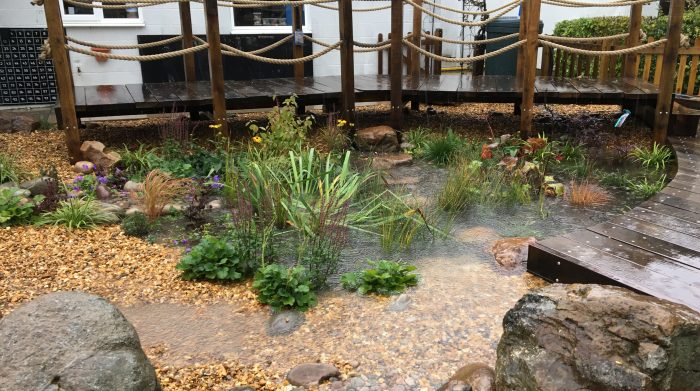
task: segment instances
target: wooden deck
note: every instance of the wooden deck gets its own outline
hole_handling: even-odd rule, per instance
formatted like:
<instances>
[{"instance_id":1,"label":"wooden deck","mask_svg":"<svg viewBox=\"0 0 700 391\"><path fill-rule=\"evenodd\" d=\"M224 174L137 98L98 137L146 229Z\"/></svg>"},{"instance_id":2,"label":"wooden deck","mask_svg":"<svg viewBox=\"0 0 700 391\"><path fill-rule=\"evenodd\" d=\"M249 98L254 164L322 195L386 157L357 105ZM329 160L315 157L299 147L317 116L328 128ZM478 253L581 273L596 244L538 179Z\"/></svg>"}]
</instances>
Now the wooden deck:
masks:
<instances>
[{"instance_id":1,"label":"wooden deck","mask_svg":"<svg viewBox=\"0 0 700 391\"><path fill-rule=\"evenodd\" d=\"M76 109L79 118L118 115L204 110L211 108L211 87L209 81L189 82L156 83L75 87ZM422 78L416 82L407 77L403 79L404 101L416 101L424 103L449 102L480 102L521 103L521 85L511 76L436 75ZM225 81L226 105L228 109L248 109L274 107L273 96L283 98L296 93L302 106L315 105L325 105L331 109L341 98L341 80L339 76L307 77L298 81L293 78L262 79L246 81ZM536 84L535 102L582 104L600 104L655 105L658 90L654 85L636 80L617 80L603 81L592 79L575 79L551 77L537 77ZM390 101L390 79L388 75L356 75L355 80L356 100L361 102Z\"/></svg>"},{"instance_id":2,"label":"wooden deck","mask_svg":"<svg viewBox=\"0 0 700 391\"><path fill-rule=\"evenodd\" d=\"M572 283L594 283L618 285L640 292L686 305L700 312L700 139L671 139L678 158L678 171L673 180L659 193L630 211L607 222L592 226L584 230L544 240L530 246L527 270L551 282Z\"/></svg>"}]
</instances>

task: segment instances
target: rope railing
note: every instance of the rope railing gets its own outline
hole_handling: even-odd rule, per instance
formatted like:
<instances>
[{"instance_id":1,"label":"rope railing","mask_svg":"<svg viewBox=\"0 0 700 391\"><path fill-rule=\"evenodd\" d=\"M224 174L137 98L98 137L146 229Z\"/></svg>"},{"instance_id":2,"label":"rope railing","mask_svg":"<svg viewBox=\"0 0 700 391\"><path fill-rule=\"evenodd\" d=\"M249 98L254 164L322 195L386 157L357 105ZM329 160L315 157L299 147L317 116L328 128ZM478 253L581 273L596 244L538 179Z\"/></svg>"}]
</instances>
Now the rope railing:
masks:
<instances>
[{"instance_id":1,"label":"rope railing","mask_svg":"<svg viewBox=\"0 0 700 391\"><path fill-rule=\"evenodd\" d=\"M427 0L423 0L423 4L427 4L435 7L436 8L442 9L458 13L465 15L473 15L477 16L482 15L488 15L497 12L514 4L518 2L518 0L515 0L509 3L503 5L494 9L482 11L469 11L442 5L438 3Z\"/></svg>"},{"instance_id":2,"label":"rope railing","mask_svg":"<svg viewBox=\"0 0 700 391\"><path fill-rule=\"evenodd\" d=\"M414 44L409 39L404 39L403 43L412 49L417 51L426 56L443 62L453 62L466 63L480 61L493 57L517 48L527 42L525 39L506 46L500 49L477 56L456 58L438 55L425 50Z\"/></svg>"},{"instance_id":3,"label":"rope railing","mask_svg":"<svg viewBox=\"0 0 700 391\"><path fill-rule=\"evenodd\" d=\"M391 7L391 3L387 5L379 6L363 8L354 8L353 7L352 12L369 12L383 10L392 8ZM313 6L326 9L337 11L339 7L318 3L317 4L313 4Z\"/></svg>"},{"instance_id":4,"label":"rope railing","mask_svg":"<svg viewBox=\"0 0 700 391\"><path fill-rule=\"evenodd\" d=\"M289 35L265 47L250 51L246 52L254 55L264 53L275 48L280 46L285 43L290 41L295 36ZM234 48L226 44L221 43L221 47L232 52Z\"/></svg>"},{"instance_id":5,"label":"rope railing","mask_svg":"<svg viewBox=\"0 0 700 391\"><path fill-rule=\"evenodd\" d=\"M66 36L66 41L72 42L79 45L90 47L96 47L110 49L137 49L154 47L176 42L182 40L182 35L158 41L146 43L139 44L125 45L110 45L79 40L79 39L70 36Z\"/></svg>"},{"instance_id":6,"label":"rope railing","mask_svg":"<svg viewBox=\"0 0 700 391\"><path fill-rule=\"evenodd\" d=\"M270 47L262 48L255 51L247 52L228 45L222 44L222 55L241 57L256 61L280 65L289 65L306 62L322 56L339 47L341 43L340 40L334 44L329 44L329 46L322 50L316 53L302 57L293 59L280 59L256 55L264 49L270 50ZM207 43L202 39L195 36L195 40L202 43ZM275 44L280 45L282 40L275 43ZM292 35L283 39L291 39Z\"/></svg>"},{"instance_id":7,"label":"rope railing","mask_svg":"<svg viewBox=\"0 0 700 391\"><path fill-rule=\"evenodd\" d=\"M640 4L648 4L658 0L630 0L624 1L602 2L587 2L572 0L542 0L542 3L545 4L566 7L616 7L633 5Z\"/></svg>"},{"instance_id":8,"label":"rope railing","mask_svg":"<svg viewBox=\"0 0 700 391\"><path fill-rule=\"evenodd\" d=\"M600 56L613 56L640 52L663 44L668 40L664 38L653 42L632 47L614 50L588 50L570 47L541 39L539 41L542 45L581 55Z\"/></svg>"},{"instance_id":9,"label":"rope railing","mask_svg":"<svg viewBox=\"0 0 700 391\"><path fill-rule=\"evenodd\" d=\"M67 50L94 57L119 60L144 62L147 61L153 61L176 57L196 52L207 49L209 45L205 43L185 49L184 49L163 53L148 55L125 55L99 52L95 52L90 50L77 47L70 45L66 45Z\"/></svg>"},{"instance_id":10,"label":"rope railing","mask_svg":"<svg viewBox=\"0 0 700 391\"><path fill-rule=\"evenodd\" d=\"M473 27L486 25L496 20L502 16L509 12L521 4L522 0L513 1L508 7L498 12L494 15L487 19L480 21L471 22L448 18L435 13L417 4L411 0L402 0L406 3L412 6L415 10L420 10L424 13L444 22L461 26Z\"/></svg>"},{"instance_id":11,"label":"rope railing","mask_svg":"<svg viewBox=\"0 0 700 391\"><path fill-rule=\"evenodd\" d=\"M353 41L353 45L358 47L352 49L355 52L361 53L364 52L374 52L389 49L391 45L391 41L387 40L388 41L384 41L372 44ZM307 35L304 35L304 39L324 47L329 48L334 45L317 39ZM410 37L409 33L406 37Z\"/></svg>"},{"instance_id":12,"label":"rope railing","mask_svg":"<svg viewBox=\"0 0 700 391\"><path fill-rule=\"evenodd\" d=\"M546 40L552 42L559 42L582 43L595 42L599 41L608 40L615 40L627 38L631 34L627 33L620 34L607 36L595 37L566 37L560 36L546 35L542 34L538 35L539 39Z\"/></svg>"},{"instance_id":13,"label":"rope railing","mask_svg":"<svg viewBox=\"0 0 700 391\"><path fill-rule=\"evenodd\" d=\"M421 36L429 40L435 40L448 43L467 45L479 45L491 43L498 42L515 38L519 37L519 33L514 33L499 37L495 38L486 39L480 40L462 40L450 39L433 35L429 35L421 31Z\"/></svg>"}]
</instances>

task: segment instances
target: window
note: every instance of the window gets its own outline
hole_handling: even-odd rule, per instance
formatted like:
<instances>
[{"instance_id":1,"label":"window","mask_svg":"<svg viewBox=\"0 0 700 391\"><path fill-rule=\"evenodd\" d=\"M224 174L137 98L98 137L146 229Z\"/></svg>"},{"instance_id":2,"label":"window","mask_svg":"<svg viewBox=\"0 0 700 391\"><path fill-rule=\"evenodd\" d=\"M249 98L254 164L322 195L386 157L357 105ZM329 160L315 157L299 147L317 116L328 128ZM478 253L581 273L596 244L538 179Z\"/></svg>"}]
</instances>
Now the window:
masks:
<instances>
[{"instance_id":1,"label":"window","mask_svg":"<svg viewBox=\"0 0 700 391\"><path fill-rule=\"evenodd\" d=\"M274 7L248 8L233 8L232 12L234 33L258 33L262 32L277 33L291 33L292 19L292 6L276 6ZM310 27L307 23L308 19L308 7L304 6L302 10L302 23L304 32L310 32Z\"/></svg>"},{"instance_id":2,"label":"window","mask_svg":"<svg viewBox=\"0 0 700 391\"><path fill-rule=\"evenodd\" d=\"M83 7L75 4L75 2L101 4L100 2L89 0L73 0L71 3L63 2L63 17L64 25L69 26L92 25L108 26L135 25L143 25L143 21L139 12L138 8L114 9L110 9ZM129 1L124 3L128 5Z\"/></svg>"}]
</instances>

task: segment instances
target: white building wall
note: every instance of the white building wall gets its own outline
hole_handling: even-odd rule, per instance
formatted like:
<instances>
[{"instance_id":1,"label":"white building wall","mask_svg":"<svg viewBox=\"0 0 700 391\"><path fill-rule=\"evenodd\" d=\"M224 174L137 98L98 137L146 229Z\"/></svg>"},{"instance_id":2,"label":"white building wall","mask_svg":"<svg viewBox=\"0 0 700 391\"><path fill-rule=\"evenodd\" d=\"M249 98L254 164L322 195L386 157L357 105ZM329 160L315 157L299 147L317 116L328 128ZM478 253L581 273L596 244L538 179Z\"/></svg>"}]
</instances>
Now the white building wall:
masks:
<instances>
[{"instance_id":1,"label":"white building wall","mask_svg":"<svg viewBox=\"0 0 700 391\"><path fill-rule=\"evenodd\" d=\"M175 35L180 33L178 3L171 3L140 9L144 24L135 26L108 27L103 25L87 26L72 26L66 22L68 34L82 40L111 44L137 44L137 35ZM71 52L71 64L76 85L122 84L142 82L139 62L112 60L98 63L93 57ZM0 5L0 27L46 27L43 7L32 6L29 0L1 0ZM543 4L541 15L545 33L551 33L556 23L563 20L583 17L629 15L629 7L588 8L566 8ZM354 37L356 41L376 42L378 33L384 34L385 40L390 30L390 9L372 12L353 13ZM339 39L337 11L312 6L307 15L313 37L328 42L335 42ZM340 74L339 52L335 51L314 61L314 75L321 76ZM355 53L355 74L375 74L377 70L377 53ZM425 14L422 19L423 30L443 28L445 37L460 39L461 27L445 23ZM201 3L191 3L193 31L196 35L205 33L205 20ZM230 8L220 7L219 12L221 34L231 34L233 29ZM404 34L412 30L412 6L404 6ZM443 55L457 57L461 55L460 46L447 44L443 46ZM353 1L353 8L364 8L388 3ZM452 19L460 19L461 15L450 11L438 9L433 12ZM462 2L457 0L442 0L441 4L460 9ZM488 0L488 8L492 9L509 2L509 0ZM655 15L657 11L656 3L644 7L644 15ZM120 54L138 54L138 49L128 50L118 50ZM517 8L505 15L518 16ZM314 45L314 52L320 51L322 47Z\"/></svg>"}]
</instances>

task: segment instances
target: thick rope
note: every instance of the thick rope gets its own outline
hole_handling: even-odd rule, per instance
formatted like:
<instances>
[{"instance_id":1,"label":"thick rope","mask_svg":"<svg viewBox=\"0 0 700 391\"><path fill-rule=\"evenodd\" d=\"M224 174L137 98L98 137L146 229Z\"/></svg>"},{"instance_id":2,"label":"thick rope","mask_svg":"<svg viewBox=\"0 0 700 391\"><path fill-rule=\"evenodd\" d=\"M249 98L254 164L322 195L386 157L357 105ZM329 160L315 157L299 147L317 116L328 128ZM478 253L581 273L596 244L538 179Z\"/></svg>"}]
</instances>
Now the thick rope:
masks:
<instances>
[{"instance_id":1,"label":"thick rope","mask_svg":"<svg viewBox=\"0 0 700 391\"><path fill-rule=\"evenodd\" d=\"M137 61L141 62L146 61L153 61L182 56L183 55L196 52L207 49L209 45L207 44L203 44L184 49L169 52L150 55L124 55L107 53L97 52L69 45L66 45L66 48L71 51L90 56L110 59L130 61Z\"/></svg>"},{"instance_id":2,"label":"thick rope","mask_svg":"<svg viewBox=\"0 0 700 391\"><path fill-rule=\"evenodd\" d=\"M227 51L222 51L223 55L234 56L238 56L261 62L282 65L287 65L301 63L313 60L326 54L333 50L337 49L341 44L339 40L337 43L328 48L316 53L299 58L293 59L279 59L260 56L233 48L231 48Z\"/></svg>"},{"instance_id":3,"label":"thick rope","mask_svg":"<svg viewBox=\"0 0 700 391\"><path fill-rule=\"evenodd\" d=\"M41 51L38 57L40 61L44 61L48 59L52 58L51 47L49 41L49 39L45 39L41 47Z\"/></svg>"},{"instance_id":4,"label":"thick rope","mask_svg":"<svg viewBox=\"0 0 700 391\"><path fill-rule=\"evenodd\" d=\"M451 39L440 37L433 35L429 35L422 32L421 35L427 39L431 40L435 40L448 43L467 45L480 45L485 44L507 40L518 37L520 33L514 33L499 37L495 38L480 40L459 40Z\"/></svg>"},{"instance_id":5,"label":"thick rope","mask_svg":"<svg viewBox=\"0 0 700 391\"><path fill-rule=\"evenodd\" d=\"M389 49L391 45L391 41L389 40L371 44L353 41L354 46L353 51L358 53L369 52L375 52L383 50ZM304 39L308 40L311 42L327 48L329 48L334 45L320 40L319 40L307 35L304 35ZM406 38L411 36L411 34L407 34Z\"/></svg>"},{"instance_id":6,"label":"thick rope","mask_svg":"<svg viewBox=\"0 0 700 391\"><path fill-rule=\"evenodd\" d=\"M458 13L465 15L486 15L497 12L503 9L511 6L516 3L519 3L519 0L515 0L510 3L508 3L494 9L482 11L466 11L461 9L445 6L438 3L427 0L423 0L423 4L427 4L442 9Z\"/></svg>"},{"instance_id":7,"label":"thick rope","mask_svg":"<svg viewBox=\"0 0 700 391\"><path fill-rule=\"evenodd\" d=\"M444 62L453 62L466 63L479 61L502 54L503 53L517 48L527 42L526 40L522 40L509 45L495 51L486 53L482 55L469 57L456 58L440 56L427 51L414 44L409 39L403 39L404 44L426 56Z\"/></svg>"},{"instance_id":8,"label":"thick rope","mask_svg":"<svg viewBox=\"0 0 700 391\"><path fill-rule=\"evenodd\" d=\"M138 0L134 3L124 4L123 0L120 3L122 4L103 4L87 3L79 1L73 0L63 0L64 3L72 5L83 8L90 8L113 9L120 9L141 8L164 4L175 2L186 1L184 0ZM105 1L102 3L109 3L109 1Z\"/></svg>"},{"instance_id":9,"label":"thick rope","mask_svg":"<svg viewBox=\"0 0 700 391\"><path fill-rule=\"evenodd\" d=\"M352 12L369 12L382 10L389 9L391 8L391 4L388 5L380 6L364 8L354 8L353 7ZM313 4L313 6L326 9L338 11L338 7L336 6L331 6L323 4Z\"/></svg>"},{"instance_id":10,"label":"thick rope","mask_svg":"<svg viewBox=\"0 0 700 391\"><path fill-rule=\"evenodd\" d=\"M522 3L522 0L518 0L511 3L508 7L504 9L487 19L480 21L470 22L447 18L433 12L417 4L411 0L402 0L406 3L412 6L416 9L420 10L424 13L442 21L453 24L461 26L469 26L473 27L486 25L494 21L504 15L508 12L512 10Z\"/></svg>"},{"instance_id":11,"label":"thick rope","mask_svg":"<svg viewBox=\"0 0 700 391\"><path fill-rule=\"evenodd\" d=\"M540 39L545 40L552 42L559 42L580 43L584 43L600 41L607 40L614 40L623 39L629 36L629 33L624 33L620 34L608 36L596 37L568 37L548 35L539 34L538 36Z\"/></svg>"},{"instance_id":12,"label":"thick rope","mask_svg":"<svg viewBox=\"0 0 700 391\"><path fill-rule=\"evenodd\" d=\"M655 47L665 43L668 40L664 38L653 42L633 47L606 51L588 50L580 49L562 45L552 42L540 39L539 41L542 45L554 48L581 55L600 56L613 56L634 53L643 51L643 50Z\"/></svg>"},{"instance_id":13,"label":"thick rope","mask_svg":"<svg viewBox=\"0 0 700 391\"><path fill-rule=\"evenodd\" d=\"M128 45L107 45L103 44L84 41L68 36L66 36L66 40L73 43L84 46L91 47L97 47L109 49L137 49L154 47L164 45L182 40L182 35L158 41L148 43Z\"/></svg>"},{"instance_id":14,"label":"thick rope","mask_svg":"<svg viewBox=\"0 0 700 391\"><path fill-rule=\"evenodd\" d=\"M567 7L616 7L632 5L639 4L648 4L657 0L641 0L619 1L599 3L585 2L570 0L542 0L542 3L551 5Z\"/></svg>"}]
</instances>

